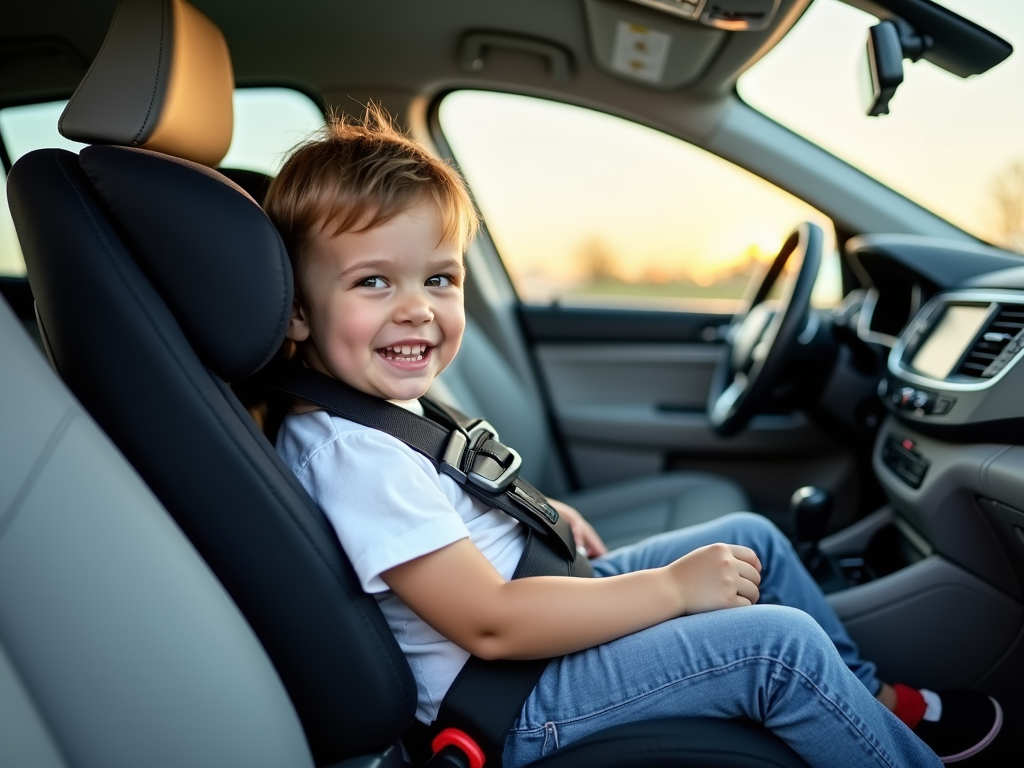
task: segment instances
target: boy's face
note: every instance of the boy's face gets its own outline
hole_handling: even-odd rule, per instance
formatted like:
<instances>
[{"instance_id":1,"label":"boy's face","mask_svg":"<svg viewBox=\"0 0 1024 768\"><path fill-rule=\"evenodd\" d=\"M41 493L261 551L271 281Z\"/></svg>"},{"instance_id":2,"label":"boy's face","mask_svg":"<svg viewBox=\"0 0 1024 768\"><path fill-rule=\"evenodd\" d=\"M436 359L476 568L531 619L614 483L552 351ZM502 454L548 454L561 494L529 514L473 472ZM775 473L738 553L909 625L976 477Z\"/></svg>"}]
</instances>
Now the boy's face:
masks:
<instances>
[{"instance_id":1,"label":"boy's face","mask_svg":"<svg viewBox=\"0 0 1024 768\"><path fill-rule=\"evenodd\" d=\"M465 326L463 295L464 266L460 249L456 243L440 243L441 220L435 204L428 200L417 204L376 228L331 237L329 231L320 232L296 277L298 294L286 336L298 343L308 364L366 393L386 399L409 400L423 396L433 379L452 361L460 345Z\"/></svg>"}]
</instances>

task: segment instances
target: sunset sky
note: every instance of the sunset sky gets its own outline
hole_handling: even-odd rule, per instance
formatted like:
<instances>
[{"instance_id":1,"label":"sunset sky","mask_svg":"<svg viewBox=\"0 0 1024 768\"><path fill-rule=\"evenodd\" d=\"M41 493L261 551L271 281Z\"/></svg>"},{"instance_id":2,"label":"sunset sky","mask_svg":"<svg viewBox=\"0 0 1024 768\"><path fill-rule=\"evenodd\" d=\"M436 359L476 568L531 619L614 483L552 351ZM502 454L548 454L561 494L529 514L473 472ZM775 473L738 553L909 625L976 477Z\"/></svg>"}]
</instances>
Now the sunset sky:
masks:
<instances>
[{"instance_id":1,"label":"sunset sky","mask_svg":"<svg viewBox=\"0 0 1024 768\"><path fill-rule=\"evenodd\" d=\"M653 273L705 281L746 261L752 253L774 254L791 228L804 219L828 223L816 210L759 178L700 149L665 134L612 116L530 98L479 92L457 92L444 99L441 112L441 125L475 194L490 231L515 279L542 272L558 282L580 277L586 248L595 241L620 259L616 273L626 280L640 280Z\"/></svg>"}]
</instances>

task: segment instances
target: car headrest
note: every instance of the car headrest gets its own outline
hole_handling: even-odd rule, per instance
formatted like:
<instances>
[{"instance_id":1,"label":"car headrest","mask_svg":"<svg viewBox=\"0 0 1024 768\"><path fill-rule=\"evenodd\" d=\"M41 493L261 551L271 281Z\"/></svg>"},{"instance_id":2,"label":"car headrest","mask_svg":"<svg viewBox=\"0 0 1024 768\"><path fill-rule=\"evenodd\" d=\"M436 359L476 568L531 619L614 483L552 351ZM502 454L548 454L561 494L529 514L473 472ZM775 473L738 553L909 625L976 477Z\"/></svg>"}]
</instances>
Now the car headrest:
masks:
<instances>
[{"instance_id":1,"label":"car headrest","mask_svg":"<svg viewBox=\"0 0 1024 768\"><path fill-rule=\"evenodd\" d=\"M286 249L275 227L257 203L235 184L206 166L146 150L109 146L95 146L83 148L78 161L124 239L177 319L204 364L228 383L251 374L269 362L282 343L290 316L293 292L292 272Z\"/></svg>"},{"instance_id":2,"label":"car headrest","mask_svg":"<svg viewBox=\"0 0 1024 768\"><path fill-rule=\"evenodd\" d=\"M109 144L145 148L211 166L216 165L228 151L233 129L232 99L234 80L229 51L222 33L208 18L184 0L122 0L100 51L57 123L61 134L69 139L90 144Z\"/></svg>"}]
</instances>

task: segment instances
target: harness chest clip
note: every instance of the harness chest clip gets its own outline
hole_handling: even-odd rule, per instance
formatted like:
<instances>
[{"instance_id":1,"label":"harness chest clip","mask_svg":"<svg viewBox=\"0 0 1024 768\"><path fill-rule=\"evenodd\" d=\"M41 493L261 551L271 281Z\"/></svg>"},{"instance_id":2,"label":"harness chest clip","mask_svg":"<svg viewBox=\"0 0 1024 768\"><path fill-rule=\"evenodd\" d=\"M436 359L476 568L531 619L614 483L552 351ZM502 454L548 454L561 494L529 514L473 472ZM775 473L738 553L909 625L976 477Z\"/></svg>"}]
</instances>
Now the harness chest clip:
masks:
<instances>
[{"instance_id":1,"label":"harness chest clip","mask_svg":"<svg viewBox=\"0 0 1024 768\"><path fill-rule=\"evenodd\" d=\"M466 475L470 483L491 493L502 493L517 478L522 464L521 456L513 449L504 445L495 439L496 431L487 421L481 420L469 430L469 444L473 449Z\"/></svg>"},{"instance_id":2,"label":"harness chest clip","mask_svg":"<svg viewBox=\"0 0 1024 768\"><path fill-rule=\"evenodd\" d=\"M517 479L522 463L521 456L515 450L504 445L495 439L496 431L487 421L479 420L467 431L456 429L452 431L438 465L439 471L450 476L462 485L471 484L491 494L503 493Z\"/></svg>"}]
</instances>

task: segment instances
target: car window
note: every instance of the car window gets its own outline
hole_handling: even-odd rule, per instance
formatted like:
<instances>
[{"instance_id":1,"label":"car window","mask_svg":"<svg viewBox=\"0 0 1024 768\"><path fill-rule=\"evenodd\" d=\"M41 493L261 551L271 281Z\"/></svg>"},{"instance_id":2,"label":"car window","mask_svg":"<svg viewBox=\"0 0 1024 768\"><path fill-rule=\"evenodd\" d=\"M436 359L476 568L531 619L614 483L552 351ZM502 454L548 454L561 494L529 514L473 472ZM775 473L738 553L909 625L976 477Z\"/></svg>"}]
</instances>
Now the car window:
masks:
<instances>
[{"instance_id":1,"label":"car window","mask_svg":"<svg viewBox=\"0 0 1024 768\"><path fill-rule=\"evenodd\" d=\"M231 145L222 163L223 167L240 168L258 171L272 175L276 174L289 150L323 125L324 117L318 106L306 95L289 88L243 88L234 92L234 130ZM57 147L76 152L85 145L64 139L57 131L57 122L67 102L62 100L0 109L0 133L7 156L12 164L25 154L38 148ZM25 267L5 196L0 207L0 276L21 276L25 274ZM6 173L2 179L6 186Z\"/></svg>"},{"instance_id":2,"label":"car window","mask_svg":"<svg viewBox=\"0 0 1024 768\"><path fill-rule=\"evenodd\" d=\"M778 250L788 233L801 221L813 221L826 229L829 255L814 299L818 305L832 305L842 297L833 223L825 215L781 189L735 165L673 136L601 112L525 96L468 90L451 93L442 100L438 113L441 130L472 190L490 234L521 299L527 303L571 302L597 306L675 307L729 312L735 307L751 279Z\"/></svg>"}]
</instances>

